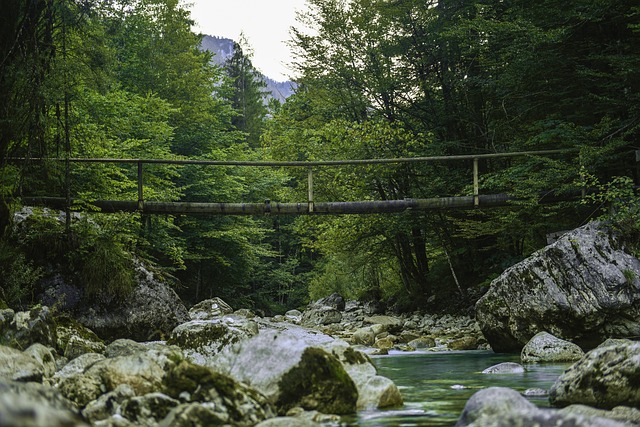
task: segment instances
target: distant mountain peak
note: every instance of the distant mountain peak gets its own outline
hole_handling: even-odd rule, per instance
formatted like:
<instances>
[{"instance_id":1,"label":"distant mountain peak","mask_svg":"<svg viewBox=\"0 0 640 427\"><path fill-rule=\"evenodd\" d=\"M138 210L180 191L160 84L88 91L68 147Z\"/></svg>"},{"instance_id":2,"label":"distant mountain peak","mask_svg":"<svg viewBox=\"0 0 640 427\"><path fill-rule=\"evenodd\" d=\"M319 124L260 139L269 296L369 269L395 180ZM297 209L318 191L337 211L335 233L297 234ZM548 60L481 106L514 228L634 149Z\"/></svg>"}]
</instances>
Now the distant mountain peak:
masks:
<instances>
[{"instance_id":1,"label":"distant mountain peak","mask_svg":"<svg viewBox=\"0 0 640 427\"><path fill-rule=\"evenodd\" d=\"M201 49L213 53L213 57L212 62L217 65L223 66L228 59L233 56L234 40L216 36L204 35L201 44ZM279 82L262 74L263 78L266 84L266 92L269 92L273 98L278 99L281 103L294 93L296 86L294 82L290 81Z\"/></svg>"}]
</instances>

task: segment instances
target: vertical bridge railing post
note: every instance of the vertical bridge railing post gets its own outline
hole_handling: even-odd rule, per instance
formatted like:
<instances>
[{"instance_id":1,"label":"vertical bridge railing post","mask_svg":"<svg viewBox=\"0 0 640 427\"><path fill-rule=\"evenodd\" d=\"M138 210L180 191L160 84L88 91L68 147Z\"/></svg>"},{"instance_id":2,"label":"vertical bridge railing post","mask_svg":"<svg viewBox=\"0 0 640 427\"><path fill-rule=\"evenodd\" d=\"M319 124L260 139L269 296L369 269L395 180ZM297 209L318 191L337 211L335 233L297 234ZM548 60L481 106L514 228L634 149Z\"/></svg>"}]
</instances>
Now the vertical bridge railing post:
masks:
<instances>
[{"instance_id":1,"label":"vertical bridge railing post","mask_svg":"<svg viewBox=\"0 0 640 427\"><path fill-rule=\"evenodd\" d=\"M143 162L139 160L137 163L137 177L138 197L137 206L138 210L142 212L144 209L143 186Z\"/></svg>"},{"instance_id":2,"label":"vertical bridge railing post","mask_svg":"<svg viewBox=\"0 0 640 427\"><path fill-rule=\"evenodd\" d=\"M311 167L309 167L308 170L308 210L309 214L314 212L313 191L313 171Z\"/></svg>"},{"instance_id":3,"label":"vertical bridge railing post","mask_svg":"<svg viewBox=\"0 0 640 427\"><path fill-rule=\"evenodd\" d=\"M474 157L473 160L473 191L474 203L474 207L478 207L479 205L479 161L478 157Z\"/></svg>"}]
</instances>

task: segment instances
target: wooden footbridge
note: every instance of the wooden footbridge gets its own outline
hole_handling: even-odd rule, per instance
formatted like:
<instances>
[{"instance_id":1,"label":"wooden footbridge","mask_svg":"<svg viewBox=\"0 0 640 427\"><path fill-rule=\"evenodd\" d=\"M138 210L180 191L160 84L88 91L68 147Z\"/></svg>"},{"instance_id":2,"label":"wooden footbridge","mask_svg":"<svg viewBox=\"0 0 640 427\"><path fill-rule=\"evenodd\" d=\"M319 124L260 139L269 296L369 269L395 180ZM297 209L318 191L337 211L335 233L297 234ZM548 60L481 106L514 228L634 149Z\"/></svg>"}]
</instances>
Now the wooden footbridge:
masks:
<instances>
[{"instance_id":1,"label":"wooden footbridge","mask_svg":"<svg viewBox=\"0 0 640 427\"><path fill-rule=\"evenodd\" d=\"M137 200L95 200L88 203L105 213L122 212L138 212L146 214L195 214L218 215L266 215L363 214L401 212L407 210L423 211L428 210L463 209L504 206L517 198L506 194L480 194L479 175L479 160L486 159L531 156L547 156L570 152L570 150L546 150L519 152L448 156L382 159L319 161L285 161L281 162L261 161L176 160L150 159L73 158L61 159L29 159L33 161L43 160L67 162L67 170L70 163L96 163L137 164ZM144 166L152 164L175 165L273 167L305 168L307 172L307 201L295 203L283 203L266 200L262 203L171 202L145 201L143 176ZM462 196L415 199L368 201L322 202L314 202L314 169L330 166L391 164L436 162L437 161L473 161L473 194ZM82 205L68 193L66 197L20 197L23 204L61 209ZM550 193L540 198L538 203L552 203L581 196L579 191L574 195L556 196ZM17 162L26 159L12 159Z\"/></svg>"}]
</instances>

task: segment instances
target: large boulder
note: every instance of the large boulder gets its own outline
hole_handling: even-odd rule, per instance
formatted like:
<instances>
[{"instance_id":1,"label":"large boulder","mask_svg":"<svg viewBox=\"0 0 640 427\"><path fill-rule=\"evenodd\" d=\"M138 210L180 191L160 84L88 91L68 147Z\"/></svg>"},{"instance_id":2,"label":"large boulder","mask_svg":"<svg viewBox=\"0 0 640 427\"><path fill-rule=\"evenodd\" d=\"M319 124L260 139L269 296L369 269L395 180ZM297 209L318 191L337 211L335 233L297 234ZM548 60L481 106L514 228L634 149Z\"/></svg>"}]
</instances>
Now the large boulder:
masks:
<instances>
[{"instance_id":1,"label":"large boulder","mask_svg":"<svg viewBox=\"0 0 640 427\"><path fill-rule=\"evenodd\" d=\"M627 425L613 420L602 418L539 408L524 398L516 391L508 388L498 387L491 387L477 392L468 400L455 427L500 427L504 426L517 427L623 427Z\"/></svg>"},{"instance_id":2,"label":"large boulder","mask_svg":"<svg viewBox=\"0 0 640 427\"><path fill-rule=\"evenodd\" d=\"M34 383L17 383L9 381L0 381L0 425L7 427L74 427L87 426L71 403L64 398L58 391L53 388Z\"/></svg>"},{"instance_id":3,"label":"large boulder","mask_svg":"<svg viewBox=\"0 0 640 427\"><path fill-rule=\"evenodd\" d=\"M45 372L45 368L43 364L31 355L27 353L10 347L0 346L0 379L27 382L42 382Z\"/></svg>"},{"instance_id":4,"label":"large boulder","mask_svg":"<svg viewBox=\"0 0 640 427\"><path fill-rule=\"evenodd\" d=\"M189 311L189 315L192 320L209 320L218 318L225 315L233 313L233 308L220 298L216 297L210 299L204 300L193 306Z\"/></svg>"},{"instance_id":5,"label":"large boulder","mask_svg":"<svg viewBox=\"0 0 640 427\"><path fill-rule=\"evenodd\" d=\"M222 318L206 320L192 320L177 326L171 333L167 343L180 347L188 358L196 363L205 364L207 359L212 357L219 353L225 348L233 344L250 338L258 333L258 327L256 323L243 317L235 318L228 316Z\"/></svg>"},{"instance_id":6,"label":"large boulder","mask_svg":"<svg viewBox=\"0 0 640 427\"><path fill-rule=\"evenodd\" d=\"M355 384L340 362L335 356L323 349L320 342L310 342L309 335L301 329L281 331L264 331L249 340L242 341L235 346L224 351L212 360L212 366L238 380L256 388L275 404L280 414L284 415L290 409L296 407L328 413L347 414L355 412L358 393Z\"/></svg>"},{"instance_id":7,"label":"large boulder","mask_svg":"<svg viewBox=\"0 0 640 427\"><path fill-rule=\"evenodd\" d=\"M622 343L622 344L600 347L590 351L580 360L574 364L561 375L550 389L549 400L555 406L566 406L572 404L583 404L604 409L611 409L617 406L627 406L640 408L640 343Z\"/></svg>"},{"instance_id":8,"label":"large boulder","mask_svg":"<svg viewBox=\"0 0 640 427\"><path fill-rule=\"evenodd\" d=\"M533 337L523 348L521 354L521 361L525 363L550 362L573 362L579 360L584 354L583 350L575 344L565 340L560 339L546 332L540 332Z\"/></svg>"},{"instance_id":9,"label":"large boulder","mask_svg":"<svg viewBox=\"0 0 640 427\"><path fill-rule=\"evenodd\" d=\"M23 350L35 343L39 343L45 345L55 347L57 338L56 331L56 324L51 310L46 306L36 306L28 311L24 311L14 312L10 309L4 309L0 314L0 344L5 345Z\"/></svg>"},{"instance_id":10,"label":"large boulder","mask_svg":"<svg viewBox=\"0 0 640 427\"><path fill-rule=\"evenodd\" d=\"M76 319L105 340L114 340L120 338L128 338L138 341L147 341L155 339L165 339L177 325L189 320L189 316L186 308L171 286L166 282L157 278L142 265L137 265L137 282L130 295L120 301L110 300L88 303L76 314Z\"/></svg>"},{"instance_id":11,"label":"large boulder","mask_svg":"<svg viewBox=\"0 0 640 427\"><path fill-rule=\"evenodd\" d=\"M594 222L572 231L563 236L554 243L536 252L525 260L511 267L492 282L489 291L476 303L476 318L483 333L495 352L519 352L528 341L539 332L546 331L560 338L572 341L583 348L593 348L608 337L629 337L640 336L640 261L626 251L621 239Z\"/></svg>"}]
</instances>

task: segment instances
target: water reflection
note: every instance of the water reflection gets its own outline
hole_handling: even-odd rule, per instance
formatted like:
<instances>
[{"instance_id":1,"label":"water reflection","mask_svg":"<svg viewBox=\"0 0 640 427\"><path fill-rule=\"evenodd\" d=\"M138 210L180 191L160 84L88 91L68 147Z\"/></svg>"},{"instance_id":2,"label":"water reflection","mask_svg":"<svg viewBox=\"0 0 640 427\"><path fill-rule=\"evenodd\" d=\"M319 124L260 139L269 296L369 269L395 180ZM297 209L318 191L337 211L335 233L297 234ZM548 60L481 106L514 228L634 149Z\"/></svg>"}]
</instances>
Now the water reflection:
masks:
<instances>
[{"instance_id":1,"label":"water reflection","mask_svg":"<svg viewBox=\"0 0 640 427\"><path fill-rule=\"evenodd\" d=\"M364 427L394 427L453 426L469 397L479 389L494 386L509 387L521 392L533 388L548 389L555 380L570 364L535 364L525 365L525 372L518 374L482 374L481 371L490 366L503 362L519 362L519 355L499 354L487 351L466 351L462 352L418 353L399 353L373 358L380 374L390 378L399 386L405 400L405 407L388 410L361 411L354 419L348 420L349 425ZM547 397L529 397L534 404L547 407Z\"/></svg>"}]
</instances>

